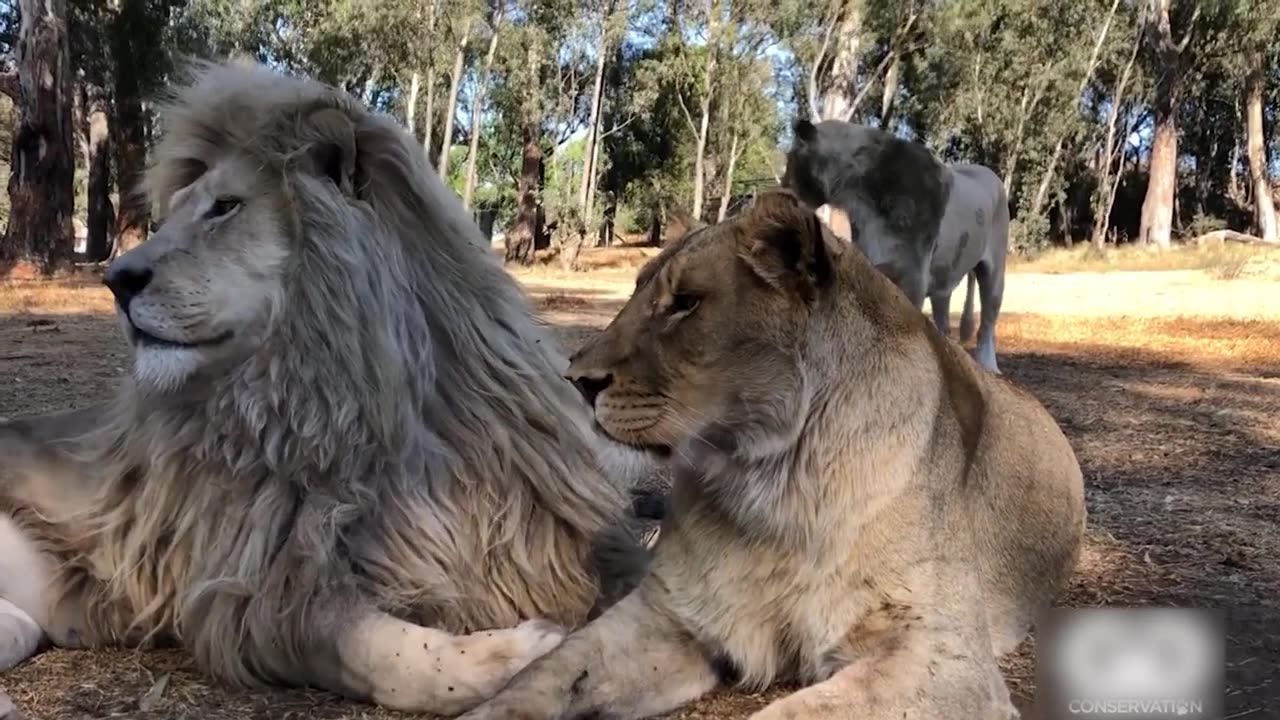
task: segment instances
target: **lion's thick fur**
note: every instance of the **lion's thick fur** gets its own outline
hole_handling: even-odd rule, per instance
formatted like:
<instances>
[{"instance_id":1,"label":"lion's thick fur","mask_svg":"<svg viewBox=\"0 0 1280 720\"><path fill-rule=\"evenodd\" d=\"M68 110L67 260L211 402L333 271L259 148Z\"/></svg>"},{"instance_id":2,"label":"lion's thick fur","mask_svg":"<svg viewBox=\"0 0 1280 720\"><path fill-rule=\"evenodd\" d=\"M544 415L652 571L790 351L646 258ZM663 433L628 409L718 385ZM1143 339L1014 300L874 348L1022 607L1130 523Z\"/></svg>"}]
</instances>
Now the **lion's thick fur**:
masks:
<instances>
[{"instance_id":1,"label":"lion's thick fur","mask_svg":"<svg viewBox=\"0 0 1280 720\"><path fill-rule=\"evenodd\" d=\"M756 718L897 720L903 717L1000 719L1016 716L995 661L1018 643L1072 574L1084 531L1083 479L1073 451L1055 421L1034 398L977 366L957 345L942 338L906 297L855 249L824 230L813 211L786 190L763 193L742 217L686 236L642 269L635 293L606 330L573 356L569 372L595 406L598 423L618 441L669 451L677 479L649 574L635 592L522 672L496 697L467 716L467 720L601 716L633 719L667 711L726 681L755 689L782 680L810 686L761 711Z\"/></svg>"},{"instance_id":2,"label":"lion's thick fur","mask_svg":"<svg viewBox=\"0 0 1280 720\"><path fill-rule=\"evenodd\" d=\"M588 408L561 375L565 363L514 281L498 265L454 195L436 178L413 139L392 121L328 86L241 63L201 64L161 109L162 132L144 187L162 212L185 187L230 155L251 161L259 175L248 184L277 193L288 249L279 297L270 300L269 332L235 364L197 374L173 393L126 380L111 403L56 421L20 420L0 428L0 445L10 452L0 469L0 498L40 545L64 561L60 590L86 611L76 631L84 644L111 644L169 637L190 648L201 665L220 678L241 685L317 682L315 648L316 635L337 632L341 608L362 602L413 622L457 633L514 625L526 617L580 625L595 601L600 586L591 562L592 544L604 530L619 527L627 499L620 483L605 478ZM335 110L354 129L337 188L308 169L306 155L324 131L308 121L323 109ZM216 285L219 264L182 270ZM253 248L229 247L218 261L232 264Z\"/></svg>"}]
</instances>

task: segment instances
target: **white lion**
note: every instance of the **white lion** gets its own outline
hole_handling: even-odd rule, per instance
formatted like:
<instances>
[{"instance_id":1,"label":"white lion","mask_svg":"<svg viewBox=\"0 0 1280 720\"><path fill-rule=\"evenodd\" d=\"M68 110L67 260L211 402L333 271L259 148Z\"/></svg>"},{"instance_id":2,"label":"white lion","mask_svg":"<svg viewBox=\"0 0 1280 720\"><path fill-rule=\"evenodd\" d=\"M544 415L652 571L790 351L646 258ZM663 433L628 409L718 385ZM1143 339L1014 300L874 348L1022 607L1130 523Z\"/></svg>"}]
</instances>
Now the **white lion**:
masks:
<instances>
[{"instance_id":1,"label":"white lion","mask_svg":"<svg viewBox=\"0 0 1280 720\"><path fill-rule=\"evenodd\" d=\"M45 636L62 646L99 646L169 640L181 642L210 674L235 685L310 684L400 709L455 715L497 691L511 675L550 648L643 569L644 556L628 531L625 490L601 471L603 444L581 397L559 374L566 365L515 283L497 264L456 198L430 169L415 141L395 123L329 86L235 63L202 64L166 108L146 188L167 217L151 240L113 262L106 275L134 353L133 374L106 405L0 423L0 670L30 657ZM636 459L637 452L617 450L614 460Z\"/></svg>"}]
</instances>

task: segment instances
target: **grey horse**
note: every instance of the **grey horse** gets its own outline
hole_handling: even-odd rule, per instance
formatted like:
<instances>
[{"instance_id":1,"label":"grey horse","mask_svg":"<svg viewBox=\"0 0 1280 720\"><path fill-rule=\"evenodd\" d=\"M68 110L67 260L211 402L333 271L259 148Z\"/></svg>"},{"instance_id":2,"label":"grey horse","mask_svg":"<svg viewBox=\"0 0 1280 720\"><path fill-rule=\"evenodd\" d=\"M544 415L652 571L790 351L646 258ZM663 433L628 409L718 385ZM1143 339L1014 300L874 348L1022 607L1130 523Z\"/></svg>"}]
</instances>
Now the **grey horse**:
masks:
<instances>
[{"instance_id":1,"label":"grey horse","mask_svg":"<svg viewBox=\"0 0 1280 720\"><path fill-rule=\"evenodd\" d=\"M801 120L794 125L794 142L788 153L783 183L815 208L825 205L845 213L851 226L852 239L877 268L893 280L919 309L928 296L936 326L945 336L950 334L949 316L950 296L963 278L968 277L960 330L962 342L972 337L973 289L976 280L981 300L981 321L974 358L988 370L999 373L995 350L995 328L1002 300L1010 220L1006 190L998 176L985 166L969 164L944 165L925 147L877 129L836 120L817 123Z\"/></svg>"}]
</instances>

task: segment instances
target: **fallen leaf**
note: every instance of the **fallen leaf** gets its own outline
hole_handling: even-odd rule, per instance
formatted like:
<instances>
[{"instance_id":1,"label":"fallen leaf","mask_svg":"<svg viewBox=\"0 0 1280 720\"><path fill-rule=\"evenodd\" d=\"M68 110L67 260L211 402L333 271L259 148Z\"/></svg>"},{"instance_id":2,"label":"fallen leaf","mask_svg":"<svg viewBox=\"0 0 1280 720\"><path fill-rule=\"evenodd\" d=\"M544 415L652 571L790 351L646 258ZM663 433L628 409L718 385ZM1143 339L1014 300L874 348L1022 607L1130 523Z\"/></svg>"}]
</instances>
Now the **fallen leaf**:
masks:
<instances>
[{"instance_id":1,"label":"fallen leaf","mask_svg":"<svg viewBox=\"0 0 1280 720\"><path fill-rule=\"evenodd\" d=\"M140 699L138 703L139 710L148 711L153 709L158 705L167 686L170 677L167 673L159 678L153 685Z\"/></svg>"}]
</instances>

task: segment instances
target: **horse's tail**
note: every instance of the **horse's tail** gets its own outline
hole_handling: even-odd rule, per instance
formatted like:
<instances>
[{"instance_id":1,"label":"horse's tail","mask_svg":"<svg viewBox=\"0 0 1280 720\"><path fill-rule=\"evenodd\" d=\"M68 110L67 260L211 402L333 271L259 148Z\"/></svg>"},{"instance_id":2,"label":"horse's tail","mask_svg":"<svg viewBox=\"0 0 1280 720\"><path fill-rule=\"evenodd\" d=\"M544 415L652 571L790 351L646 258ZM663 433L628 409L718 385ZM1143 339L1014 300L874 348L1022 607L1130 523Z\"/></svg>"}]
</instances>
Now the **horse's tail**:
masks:
<instances>
[{"instance_id":1,"label":"horse's tail","mask_svg":"<svg viewBox=\"0 0 1280 720\"><path fill-rule=\"evenodd\" d=\"M974 292L976 277L975 271L970 271L967 276L966 292L959 330L959 337L961 342L968 342L973 335L974 329L973 313L974 307Z\"/></svg>"}]
</instances>

